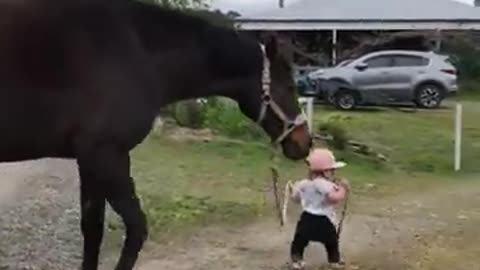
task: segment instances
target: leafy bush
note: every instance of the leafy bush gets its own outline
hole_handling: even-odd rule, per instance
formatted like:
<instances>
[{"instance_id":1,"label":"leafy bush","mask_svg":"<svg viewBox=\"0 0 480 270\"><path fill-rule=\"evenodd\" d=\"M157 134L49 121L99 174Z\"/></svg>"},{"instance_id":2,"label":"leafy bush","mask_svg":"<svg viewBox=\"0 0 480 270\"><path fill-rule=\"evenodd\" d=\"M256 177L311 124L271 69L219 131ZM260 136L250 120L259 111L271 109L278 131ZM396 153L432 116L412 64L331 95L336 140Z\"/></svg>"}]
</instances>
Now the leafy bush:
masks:
<instances>
[{"instance_id":1,"label":"leafy bush","mask_svg":"<svg viewBox=\"0 0 480 270\"><path fill-rule=\"evenodd\" d=\"M446 40L443 44L442 53L450 55L450 60L454 66L458 69L459 73L459 79L463 81L464 80L471 80L480 77L480 51L477 47L476 43L467 36L456 36Z\"/></svg>"},{"instance_id":2,"label":"leafy bush","mask_svg":"<svg viewBox=\"0 0 480 270\"><path fill-rule=\"evenodd\" d=\"M237 104L230 100L225 98L212 98L207 100L204 127L210 128L228 136L250 138L261 138L264 133L258 126L245 116L243 114L239 109Z\"/></svg>"},{"instance_id":3,"label":"leafy bush","mask_svg":"<svg viewBox=\"0 0 480 270\"><path fill-rule=\"evenodd\" d=\"M474 98L477 99L480 93L480 49L478 46L478 42L474 36L467 33L463 35L456 34L449 37L442 43L442 49L441 53L449 55L450 62L456 67L459 73L458 77L461 97L470 99Z\"/></svg>"},{"instance_id":4,"label":"leafy bush","mask_svg":"<svg viewBox=\"0 0 480 270\"><path fill-rule=\"evenodd\" d=\"M175 104L174 109L173 116L178 124L178 125L190 128L196 129L202 127L204 122L205 110L205 106L196 100L188 100L184 101L180 101Z\"/></svg>"},{"instance_id":5,"label":"leafy bush","mask_svg":"<svg viewBox=\"0 0 480 270\"><path fill-rule=\"evenodd\" d=\"M330 116L326 120L322 121L319 126L319 130L320 134L330 136L332 137L332 140L327 141L328 144L334 148L340 150L344 150L347 146L349 139L344 123L348 118L344 116L334 114Z\"/></svg>"},{"instance_id":6,"label":"leafy bush","mask_svg":"<svg viewBox=\"0 0 480 270\"><path fill-rule=\"evenodd\" d=\"M233 137L249 139L258 139L264 136L263 130L255 123L242 114L236 102L226 98L212 97L213 98L182 101L176 103L168 106L162 110L161 117L172 117L179 126L196 129L201 128L209 128L223 135Z\"/></svg>"},{"instance_id":7,"label":"leafy bush","mask_svg":"<svg viewBox=\"0 0 480 270\"><path fill-rule=\"evenodd\" d=\"M478 97L480 94L480 75L478 78L474 79L465 79L461 81L460 80L459 86L461 91L460 94L464 95L462 96L474 97Z\"/></svg>"}]
</instances>

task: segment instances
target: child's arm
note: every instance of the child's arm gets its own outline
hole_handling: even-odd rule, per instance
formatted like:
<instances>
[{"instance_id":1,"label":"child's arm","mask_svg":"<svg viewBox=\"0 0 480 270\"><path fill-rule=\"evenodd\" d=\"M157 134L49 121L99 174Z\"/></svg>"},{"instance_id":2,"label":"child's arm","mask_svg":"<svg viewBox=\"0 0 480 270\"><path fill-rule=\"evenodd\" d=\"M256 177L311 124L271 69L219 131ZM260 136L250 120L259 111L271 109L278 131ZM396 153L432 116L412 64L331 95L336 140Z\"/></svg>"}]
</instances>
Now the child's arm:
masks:
<instances>
[{"instance_id":1,"label":"child's arm","mask_svg":"<svg viewBox=\"0 0 480 270\"><path fill-rule=\"evenodd\" d=\"M342 181L339 183L333 183L326 180L316 182L317 186L320 192L324 193L328 202L335 205L345 199L346 195L348 192L348 186L346 181Z\"/></svg>"},{"instance_id":2,"label":"child's arm","mask_svg":"<svg viewBox=\"0 0 480 270\"><path fill-rule=\"evenodd\" d=\"M345 199L347 191L345 187L342 185L336 185L335 183L333 190L328 193L327 196L328 201L332 203L333 204L337 204Z\"/></svg>"}]
</instances>

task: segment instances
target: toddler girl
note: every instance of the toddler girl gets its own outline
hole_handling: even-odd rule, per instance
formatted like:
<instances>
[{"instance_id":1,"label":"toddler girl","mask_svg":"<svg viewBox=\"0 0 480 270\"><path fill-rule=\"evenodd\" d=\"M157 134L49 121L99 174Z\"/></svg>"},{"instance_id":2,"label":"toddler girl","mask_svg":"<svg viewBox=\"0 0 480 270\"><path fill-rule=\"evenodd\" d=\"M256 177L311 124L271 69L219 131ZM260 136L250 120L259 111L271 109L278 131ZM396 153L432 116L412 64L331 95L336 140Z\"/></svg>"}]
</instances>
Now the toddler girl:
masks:
<instances>
[{"instance_id":1,"label":"toddler girl","mask_svg":"<svg viewBox=\"0 0 480 270\"><path fill-rule=\"evenodd\" d=\"M307 245L312 241L322 243L326 249L330 266L337 269L343 267L343 263L340 258L339 247L336 225L335 208L345 197L349 189L347 181L335 182L335 173L336 169L344 167L346 164L342 162L336 162L332 152L326 149L314 149L307 159L309 170L309 178L297 182L290 187L292 200L302 205L303 211L297 224L293 241L291 245L291 257L293 269L303 269L305 265L303 259L304 251Z\"/></svg>"}]
</instances>

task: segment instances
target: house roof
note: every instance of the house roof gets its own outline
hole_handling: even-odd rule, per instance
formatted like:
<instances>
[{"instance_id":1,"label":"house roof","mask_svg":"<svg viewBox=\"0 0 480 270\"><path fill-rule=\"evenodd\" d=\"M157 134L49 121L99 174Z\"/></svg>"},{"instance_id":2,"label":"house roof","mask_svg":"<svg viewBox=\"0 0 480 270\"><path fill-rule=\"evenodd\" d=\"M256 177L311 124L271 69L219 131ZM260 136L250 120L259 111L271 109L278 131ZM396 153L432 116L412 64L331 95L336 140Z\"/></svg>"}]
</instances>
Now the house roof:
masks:
<instances>
[{"instance_id":1,"label":"house roof","mask_svg":"<svg viewBox=\"0 0 480 270\"><path fill-rule=\"evenodd\" d=\"M427 29L438 28L452 28L452 23L457 24L453 29L467 28L472 29L480 28L480 8L475 7L451 0L328 0L302 0L282 8L277 8L261 13L251 14L235 19L241 26L252 27L256 24L263 27L273 26L276 22L277 28L283 24L287 29L290 22L290 28L301 30L302 25L308 28L336 28L333 26L355 29L377 25L374 29L380 27L381 22L388 28L388 23L396 23L396 27L408 29L415 29L415 25L411 25L412 22L419 23L418 27ZM354 22L363 25L345 25Z\"/></svg>"}]
</instances>

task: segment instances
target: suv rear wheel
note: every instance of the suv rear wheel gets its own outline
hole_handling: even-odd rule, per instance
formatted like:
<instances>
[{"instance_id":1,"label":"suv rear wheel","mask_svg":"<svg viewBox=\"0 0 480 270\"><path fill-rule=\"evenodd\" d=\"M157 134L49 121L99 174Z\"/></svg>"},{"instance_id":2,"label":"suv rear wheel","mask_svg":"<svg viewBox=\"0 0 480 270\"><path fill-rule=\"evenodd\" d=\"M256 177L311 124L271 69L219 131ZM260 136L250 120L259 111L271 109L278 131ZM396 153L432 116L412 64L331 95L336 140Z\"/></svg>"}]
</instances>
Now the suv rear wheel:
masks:
<instances>
[{"instance_id":1,"label":"suv rear wheel","mask_svg":"<svg viewBox=\"0 0 480 270\"><path fill-rule=\"evenodd\" d=\"M340 90L339 92L335 94L334 98L334 103L337 108L343 110L351 110L355 108L358 104L359 100L358 96L355 92L346 90Z\"/></svg>"},{"instance_id":2,"label":"suv rear wheel","mask_svg":"<svg viewBox=\"0 0 480 270\"><path fill-rule=\"evenodd\" d=\"M444 96L443 92L444 92L442 88L439 85L431 83L427 83L429 84L423 84L419 86L416 92L415 102L419 107L430 109L437 108L440 106Z\"/></svg>"}]
</instances>

